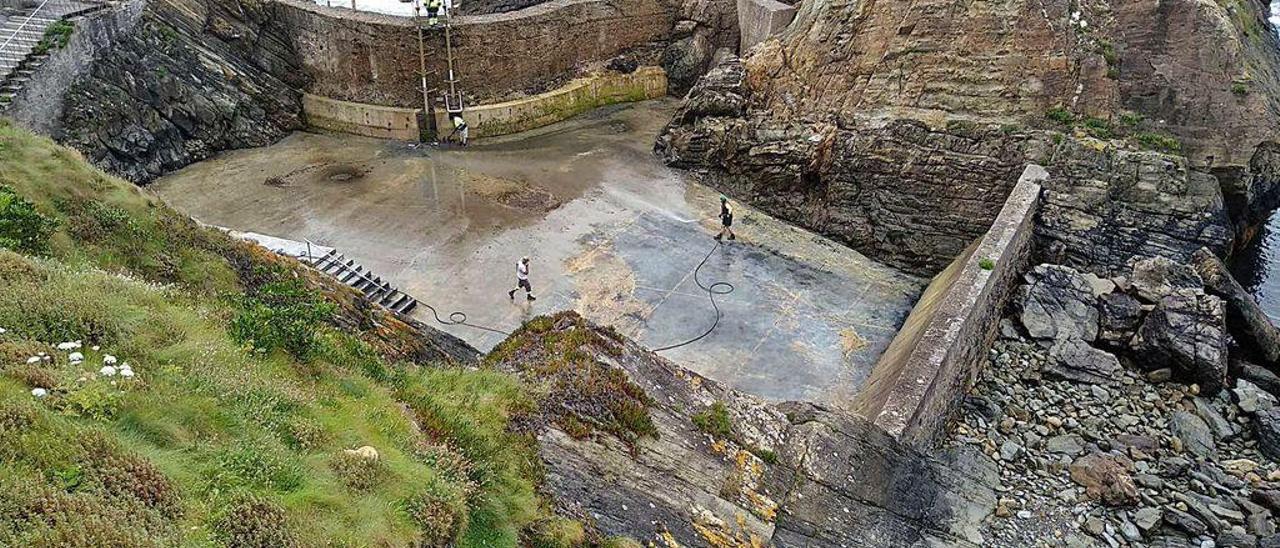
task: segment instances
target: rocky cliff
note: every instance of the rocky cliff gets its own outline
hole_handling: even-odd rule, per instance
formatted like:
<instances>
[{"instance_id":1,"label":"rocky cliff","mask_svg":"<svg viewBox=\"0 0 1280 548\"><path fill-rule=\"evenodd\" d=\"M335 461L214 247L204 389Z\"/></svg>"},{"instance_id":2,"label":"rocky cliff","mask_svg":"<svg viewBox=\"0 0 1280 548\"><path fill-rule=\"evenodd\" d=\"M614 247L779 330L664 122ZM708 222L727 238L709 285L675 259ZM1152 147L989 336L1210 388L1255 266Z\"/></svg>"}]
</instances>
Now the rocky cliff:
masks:
<instances>
[{"instance_id":1,"label":"rocky cliff","mask_svg":"<svg viewBox=\"0 0 1280 548\"><path fill-rule=\"evenodd\" d=\"M926 456L902 444L858 416L801 403L770 404L689 372L605 329L593 326L570 312L532 321L489 356L491 366L514 373L549 394L528 429L536 436L545 473L545 487L560 512L588 523L600 536L623 535L659 546L971 546L981 542L974 525L995 506L993 463L974 450ZM604 385L617 387L616 396L600 390ZM571 387L562 381L577 375L577 384ZM617 406L620 401L642 402L634 406Z\"/></svg>"},{"instance_id":2,"label":"rocky cliff","mask_svg":"<svg viewBox=\"0 0 1280 548\"><path fill-rule=\"evenodd\" d=\"M66 96L61 120L54 131L54 137L81 150L93 164L142 184L166 172L203 159L221 150L265 145L302 126L300 91L306 82L288 36L276 17L274 4L255 0L204 2L192 0L148 0L136 25L119 33L112 45L97 52L88 70L77 76Z\"/></svg>"},{"instance_id":3,"label":"rocky cliff","mask_svg":"<svg viewBox=\"0 0 1280 548\"><path fill-rule=\"evenodd\" d=\"M1154 155L1186 158L1171 161L1214 187L1223 205L1197 210L1215 218L1224 209L1233 242L1242 238L1279 199L1276 136L1280 127L1280 44L1266 19L1267 7L1258 1L1211 3L1182 0L1155 2L1015 2L974 4L932 0L921 2L806 2L786 34L755 47L738 67L732 63L704 78L658 143L656 150L674 165L705 171L712 182L747 200L781 207L783 217L833 236L888 262L928 272L936 271L986 228L1025 161L1043 163L1051 173L1064 141L1083 142L1089 159L1079 162L1080 147L1068 147L1068 164L1093 166L1089 180L1150 179L1152 171L1108 173L1116 164L1160 166ZM1163 199L1153 196L1136 207L1152 209ZM1214 246L1216 234L1194 243ZM1178 251L1188 256L1199 244Z\"/></svg>"}]
</instances>

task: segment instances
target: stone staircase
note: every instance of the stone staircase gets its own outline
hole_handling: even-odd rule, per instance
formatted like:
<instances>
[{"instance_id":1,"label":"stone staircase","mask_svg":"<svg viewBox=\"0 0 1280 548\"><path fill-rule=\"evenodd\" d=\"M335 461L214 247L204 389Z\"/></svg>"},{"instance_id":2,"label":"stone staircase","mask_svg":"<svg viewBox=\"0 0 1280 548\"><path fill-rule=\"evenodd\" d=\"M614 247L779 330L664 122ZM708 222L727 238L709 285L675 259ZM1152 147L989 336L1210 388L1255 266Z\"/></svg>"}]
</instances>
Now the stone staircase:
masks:
<instances>
[{"instance_id":1,"label":"stone staircase","mask_svg":"<svg viewBox=\"0 0 1280 548\"><path fill-rule=\"evenodd\" d=\"M313 267L334 277L343 283L361 292L372 302L377 303L397 313L408 315L417 305L418 301L409 295L402 292L373 274L335 250L330 250L325 254L317 258L306 259Z\"/></svg>"},{"instance_id":2,"label":"stone staircase","mask_svg":"<svg viewBox=\"0 0 1280 548\"><path fill-rule=\"evenodd\" d=\"M35 8L10 13L0 25L0 111L5 110L37 70L49 57L50 51L37 52L38 47L48 29L58 21L81 15L103 7L99 5L86 4L67 0L47 0Z\"/></svg>"}]
</instances>

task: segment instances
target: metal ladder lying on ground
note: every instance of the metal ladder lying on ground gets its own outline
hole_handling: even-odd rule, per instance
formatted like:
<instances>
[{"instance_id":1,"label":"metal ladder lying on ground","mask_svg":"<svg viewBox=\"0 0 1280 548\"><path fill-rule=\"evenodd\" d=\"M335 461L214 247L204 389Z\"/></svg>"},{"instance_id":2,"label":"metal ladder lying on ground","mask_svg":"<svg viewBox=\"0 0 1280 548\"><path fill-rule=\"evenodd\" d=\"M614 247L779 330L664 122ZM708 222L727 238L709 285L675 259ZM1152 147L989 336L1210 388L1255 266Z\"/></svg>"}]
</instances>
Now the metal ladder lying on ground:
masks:
<instances>
[{"instance_id":1,"label":"metal ladder lying on ground","mask_svg":"<svg viewBox=\"0 0 1280 548\"><path fill-rule=\"evenodd\" d=\"M402 292L365 269L354 261L347 258L336 250L331 250L321 257L303 257L307 262L317 269L336 278L341 282L359 291L369 300L400 314L408 314L419 304L415 298Z\"/></svg>"},{"instance_id":2,"label":"metal ladder lying on ground","mask_svg":"<svg viewBox=\"0 0 1280 548\"><path fill-rule=\"evenodd\" d=\"M49 52L41 45L49 28L59 21L95 10L101 7L67 0L45 0L40 5L28 13L11 16L0 26L0 111L5 110L38 69L49 58Z\"/></svg>"}]
</instances>

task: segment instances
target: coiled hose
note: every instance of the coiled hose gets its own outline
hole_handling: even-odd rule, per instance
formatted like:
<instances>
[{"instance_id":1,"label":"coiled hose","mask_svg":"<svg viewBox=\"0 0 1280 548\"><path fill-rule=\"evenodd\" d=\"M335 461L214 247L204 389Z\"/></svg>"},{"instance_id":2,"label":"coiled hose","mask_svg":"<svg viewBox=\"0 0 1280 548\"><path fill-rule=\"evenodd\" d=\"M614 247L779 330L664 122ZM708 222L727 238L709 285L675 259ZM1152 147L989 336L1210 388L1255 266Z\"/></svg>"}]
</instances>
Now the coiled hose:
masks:
<instances>
[{"instance_id":1,"label":"coiled hose","mask_svg":"<svg viewBox=\"0 0 1280 548\"><path fill-rule=\"evenodd\" d=\"M691 339L675 344L655 349L654 352L662 352L686 346L699 341L710 335L718 326L722 318L723 314L716 301L716 296L728 295L734 291L735 287L730 282L718 281L705 286L700 278L700 271L721 244L717 242L694 270L694 281L707 295L715 313L715 318L711 326L701 334Z\"/></svg>"}]
</instances>

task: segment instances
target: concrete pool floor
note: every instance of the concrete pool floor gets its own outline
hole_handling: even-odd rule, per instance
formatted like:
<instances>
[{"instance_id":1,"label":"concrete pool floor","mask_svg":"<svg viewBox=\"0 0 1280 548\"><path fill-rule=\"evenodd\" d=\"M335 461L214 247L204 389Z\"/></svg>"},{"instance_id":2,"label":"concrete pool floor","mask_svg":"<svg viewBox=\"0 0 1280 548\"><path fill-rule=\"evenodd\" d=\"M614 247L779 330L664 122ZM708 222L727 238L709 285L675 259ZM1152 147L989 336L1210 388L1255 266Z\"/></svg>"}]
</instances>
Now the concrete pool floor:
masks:
<instances>
[{"instance_id":1,"label":"concrete pool floor","mask_svg":"<svg viewBox=\"0 0 1280 548\"><path fill-rule=\"evenodd\" d=\"M534 132L446 150L340 135L297 133L270 147L228 153L167 176L150 187L170 204L209 224L332 246L441 312L464 310L473 322L509 331L536 315L572 308L653 348L697 337L714 321L714 310L692 275L697 264L711 253L700 275L704 284L726 280L737 290L716 299L725 315L717 330L701 341L663 353L668 358L739 389L775 400L808 400L843 406L857 393L927 282L875 262L856 252L737 204L739 239L715 249L717 193L664 166L649 152L654 137L671 114L676 103L664 100L607 108ZM414 314L487 352L504 336L463 326L438 326L423 306ZM536 301L508 300L517 261L529 254Z\"/></svg>"}]
</instances>

